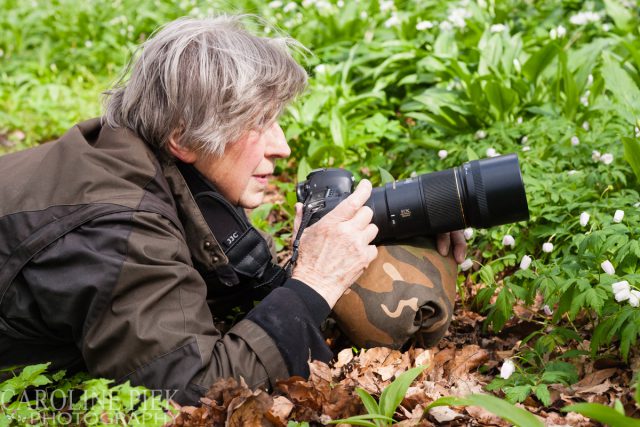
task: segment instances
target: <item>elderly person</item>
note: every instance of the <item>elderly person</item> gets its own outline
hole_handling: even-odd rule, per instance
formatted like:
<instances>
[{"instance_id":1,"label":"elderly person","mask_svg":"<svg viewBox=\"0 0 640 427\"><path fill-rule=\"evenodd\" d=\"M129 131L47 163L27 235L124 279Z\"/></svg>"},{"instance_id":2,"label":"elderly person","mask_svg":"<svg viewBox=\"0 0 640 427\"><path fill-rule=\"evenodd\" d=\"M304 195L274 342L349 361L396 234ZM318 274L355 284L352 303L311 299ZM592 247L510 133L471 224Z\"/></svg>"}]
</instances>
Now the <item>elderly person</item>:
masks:
<instances>
[{"instance_id":1,"label":"elderly person","mask_svg":"<svg viewBox=\"0 0 640 427\"><path fill-rule=\"evenodd\" d=\"M284 106L305 89L307 75L289 53L290 39L257 37L245 30L239 17L220 17L204 19L180 19L167 25L144 44L127 80L108 92L105 117L78 124L54 143L0 157L0 170L5 178L0 191L0 367L52 361L51 369L88 370L91 374L144 385L154 389L173 390L172 397L180 403L195 403L218 377L243 377L249 386L271 387L275 381L293 375L308 375L308 359L331 360L319 327L341 296L377 256L377 248L370 244L377 232L370 209L363 206L371 191L371 183L362 181L352 195L319 222L303 232L298 261L289 279L271 261L266 241L249 225L242 209L260 206L275 161L291 153L277 119ZM215 327L212 315L227 316L238 303L251 307L254 299L263 300L225 333ZM465 249L457 244L458 259ZM441 251L448 252L448 240Z\"/></svg>"}]
</instances>

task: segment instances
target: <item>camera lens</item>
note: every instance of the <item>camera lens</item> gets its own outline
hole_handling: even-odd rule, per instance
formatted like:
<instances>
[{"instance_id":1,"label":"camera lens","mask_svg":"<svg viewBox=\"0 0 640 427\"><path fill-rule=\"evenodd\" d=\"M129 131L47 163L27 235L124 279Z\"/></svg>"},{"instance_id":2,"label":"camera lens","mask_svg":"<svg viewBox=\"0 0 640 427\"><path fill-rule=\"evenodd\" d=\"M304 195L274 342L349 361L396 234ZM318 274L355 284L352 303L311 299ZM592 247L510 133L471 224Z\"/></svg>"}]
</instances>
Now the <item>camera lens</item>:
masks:
<instances>
[{"instance_id":1,"label":"camera lens","mask_svg":"<svg viewBox=\"0 0 640 427\"><path fill-rule=\"evenodd\" d=\"M433 234L451 231L468 227L483 228L529 219L526 195L516 154L508 155L468 162L458 167L387 184L383 187L375 188L367 204L374 212L373 222L380 228L375 242L424 234Z\"/></svg>"}]
</instances>

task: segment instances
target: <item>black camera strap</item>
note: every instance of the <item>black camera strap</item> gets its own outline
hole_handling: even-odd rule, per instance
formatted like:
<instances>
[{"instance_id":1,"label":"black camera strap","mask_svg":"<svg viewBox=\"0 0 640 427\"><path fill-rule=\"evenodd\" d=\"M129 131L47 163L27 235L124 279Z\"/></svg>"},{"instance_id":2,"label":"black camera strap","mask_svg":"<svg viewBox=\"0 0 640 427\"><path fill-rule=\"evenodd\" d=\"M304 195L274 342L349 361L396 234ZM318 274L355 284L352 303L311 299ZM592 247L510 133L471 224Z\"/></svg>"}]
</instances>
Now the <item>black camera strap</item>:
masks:
<instances>
[{"instance_id":1,"label":"black camera strap","mask_svg":"<svg viewBox=\"0 0 640 427\"><path fill-rule=\"evenodd\" d=\"M284 267L288 277L291 277L293 268L294 268L298 258L300 241L303 232L309 224L314 212L312 209L304 209L303 214L299 228L292 244L292 254L290 258L286 263ZM304 205L307 206L307 200L305 200Z\"/></svg>"},{"instance_id":2,"label":"black camera strap","mask_svg":"<svg viewBox=\"0 0 640 427\"><path fill-rule=\"evenodd\" d=\"M243 209L230 203L217 191L215 187L192 166L184 163L177 162L177 166L184 178L206 222L228 259L232 272L227 268L215 273L223 284L229 287L237 285L241 282L249 282L253 288L270 287L279 286L286 278L284 269L273 262L268 244L265 240L249 221ZM201 275L206 279L212 272L200 271Z\"/></svg>"}]
</instances>

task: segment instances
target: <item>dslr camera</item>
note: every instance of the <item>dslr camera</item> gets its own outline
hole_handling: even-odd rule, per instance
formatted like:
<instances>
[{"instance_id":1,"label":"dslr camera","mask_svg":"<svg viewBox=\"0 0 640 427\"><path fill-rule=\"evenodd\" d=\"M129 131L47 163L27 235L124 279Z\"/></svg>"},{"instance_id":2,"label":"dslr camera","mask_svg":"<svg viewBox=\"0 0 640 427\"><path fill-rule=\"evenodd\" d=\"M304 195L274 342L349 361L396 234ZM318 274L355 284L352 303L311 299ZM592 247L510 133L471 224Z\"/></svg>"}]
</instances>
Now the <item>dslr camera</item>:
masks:
<instances>
[{"instance_id":1,"label":"dslr camera","mask_svg":"<svg viewBox=\"0 0 640 427\"><path fill-rule=\"evenodd\" d=\"M500 156L467 162L460 166L389 183L383 186L374 188L371 196L366 203L373 211L373 222L380 230L373 244L421 235L429 235L457 230L468 227L483 228L529 219L526 195L516 153ZM315 223L334 208L353 191L354 177L348 170L335 168L315 169L307 176L307 180L298 184L296 190L298 200L304 204L304 212L311 215L308 225Z\"/></svg>"}]
</instances>

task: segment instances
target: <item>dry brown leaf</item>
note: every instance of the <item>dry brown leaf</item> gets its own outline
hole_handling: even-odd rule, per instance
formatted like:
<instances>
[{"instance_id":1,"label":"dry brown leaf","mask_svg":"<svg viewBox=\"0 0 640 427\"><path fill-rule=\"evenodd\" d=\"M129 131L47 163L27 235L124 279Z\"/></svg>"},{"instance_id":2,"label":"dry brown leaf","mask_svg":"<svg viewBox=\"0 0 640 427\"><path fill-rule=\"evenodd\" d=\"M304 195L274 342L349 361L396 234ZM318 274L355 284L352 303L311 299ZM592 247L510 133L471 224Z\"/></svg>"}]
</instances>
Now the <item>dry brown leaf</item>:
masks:
<instances>
[{"instance_id":1,"label":"dry brown leaf","mask_svg":"<svg viewBox=\"0 0 640 427\"><path fill-rule=\"evenodd\" d=\"M292 411L294 407L293 403L283 396L278 396L273 399L273 404L270 409L268 418L274 423L274 418L280 421L284 425L286 425L288 418Z\"/></svg>"},{"instance_id":2,"label":"dry brown leaf","mask_svg":"<svg viewBox=\"0 0 640 427\"><path fill-rule=\"evenodd\" d=\"M465 411L481 425L507 427L512 425L498 416L488 411L483 408L475 406L466 406Z\"/></svg>"},{"instance_id":3,"label":"dry brown leaf","mask_svg":"<svg viewBox=\"0 0 640 427\"><path fill-rule=\"evenodd\" d=\"M333 366L336 368L341 368L348 364L352 361L354 357L353 352L351 348L346 348L338 353L337 360L334 364Z\"/></svg>"},{"instance_id":4,"label":"dry brown leaf","mask_svg":"<svg viewBox=\"0 0 640 427\"><path fill-rule=\"evenodd\" d=\"M462 377L467 375L471 371L487 361L489 357L488 352L476 345L468 345L455 352L454 360L451 363L450 373L454 377Z\"/></svg>"},{"instance_id":5,"label":"dry brown leaf","mask_svg":"<svg viewBox=\"0 0 640 427\"><path fill-rule=\"evenodd\" d=\"M273 399L268 394L261 390L257 390L253 395L248 397L240 396L233 400L229 405L226 425L230 427L261 427L274 425L264 415L269 411L273 404Z\"/></svg>"}]
</instances>

